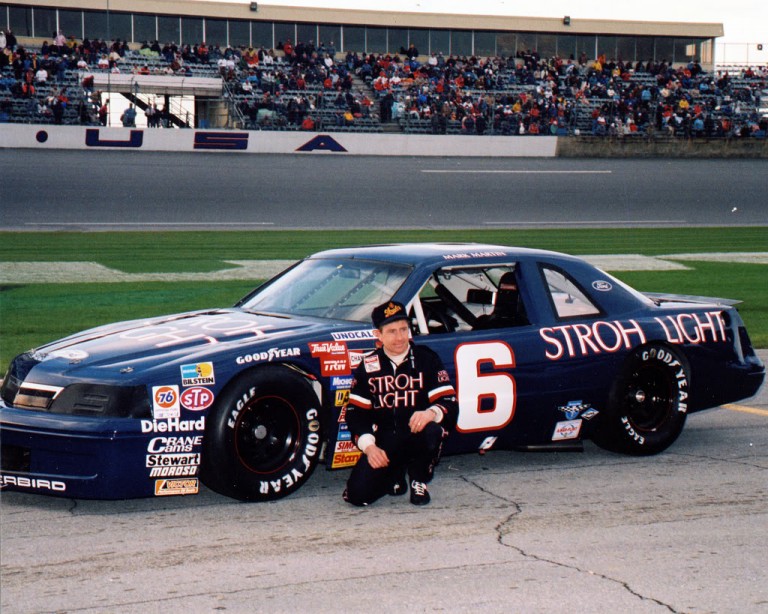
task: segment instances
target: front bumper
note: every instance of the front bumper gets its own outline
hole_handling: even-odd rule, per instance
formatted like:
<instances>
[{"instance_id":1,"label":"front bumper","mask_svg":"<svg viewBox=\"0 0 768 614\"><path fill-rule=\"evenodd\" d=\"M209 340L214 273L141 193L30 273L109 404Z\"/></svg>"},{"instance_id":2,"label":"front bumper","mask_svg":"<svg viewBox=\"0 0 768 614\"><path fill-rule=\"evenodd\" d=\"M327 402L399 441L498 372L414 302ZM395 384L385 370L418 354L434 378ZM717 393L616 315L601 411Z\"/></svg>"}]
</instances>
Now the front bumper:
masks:
<instances>
[{"instance_id":1,"label":"front bumper","mask_svg":"<svg viewBox=\"0 0 768 614\"><path fill-rule=\"evenodd\" d=\"M110 419L55 415L18 409L0 403L0 455L2 459L0 483L4 489L73 498L94 499L120 499L148 497L167 493L162 490L166 484L148 468L148 446L152 446L154 439L162 439L155 433L142 433L141 421L134 419ZM193 477L195 491L198 478ZM164 442L157 442L157 448ZM191 487L191 479L186 484Z\"/></svg>"}]
</instances>

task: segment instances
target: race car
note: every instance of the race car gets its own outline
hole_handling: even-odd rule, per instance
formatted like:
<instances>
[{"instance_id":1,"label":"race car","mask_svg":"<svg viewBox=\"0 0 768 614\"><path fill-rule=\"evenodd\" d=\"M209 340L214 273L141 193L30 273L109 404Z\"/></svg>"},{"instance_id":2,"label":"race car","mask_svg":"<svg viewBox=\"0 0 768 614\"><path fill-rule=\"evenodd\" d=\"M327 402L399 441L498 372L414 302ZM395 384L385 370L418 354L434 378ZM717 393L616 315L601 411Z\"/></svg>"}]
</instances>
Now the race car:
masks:
<instances>
[{"instance_id":1,"label":"race car","mask_svg":"<svg viewBox=\"0 0 768 614\"><path fill-rule=\"evenodd\" d=\"M368 246L324 251L301 260L230 307L111 324L79 333L21 354L13 360L0 388L0 440L2 444L2 486L7 489L77 498L113 499L197 494L202 484L223 495L250 502L283 498L301 487L319 464L331 469L352 466L360 456L343 419L355 368L376 345L370 318L373 308L393 298L407 306L414 343L430 346L441 358L457 390L460 416L445 445L445 454L502 449L537 450L573 449L587 438L612 451L638 455L661 453L678 438L688 414L755 395L766 375L733 301L643 294L579 258L555 252L492 245L435 243Z\"/></svg>"}]
</instances>

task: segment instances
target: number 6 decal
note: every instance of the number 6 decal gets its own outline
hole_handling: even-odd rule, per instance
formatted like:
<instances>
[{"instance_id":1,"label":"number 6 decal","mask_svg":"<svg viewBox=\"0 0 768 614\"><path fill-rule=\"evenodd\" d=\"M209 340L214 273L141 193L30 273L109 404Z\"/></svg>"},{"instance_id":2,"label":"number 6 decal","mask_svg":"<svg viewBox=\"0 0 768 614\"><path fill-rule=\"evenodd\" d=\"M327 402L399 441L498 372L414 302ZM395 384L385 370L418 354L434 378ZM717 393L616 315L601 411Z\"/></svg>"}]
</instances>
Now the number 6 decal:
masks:
<instances>
[{"instance_id":1,"label":"number 6 decal","mask_svg":"<svg viewBox=\"0 0 768 614\"><path fill-rule=\"evenodd\" d=\"M469 432L500 429L509 424L514 415L516 400L516 381L510 374L502 372L481 373L480 366L484 363L489 363L495 368L513 368L515 364L514 352L510 346L500 341L462 344L456 348L455 357L459 410L457 430L461 432ZM483 410L483 402L490 398L492 406Z\"/></svg>"}]
</instances>

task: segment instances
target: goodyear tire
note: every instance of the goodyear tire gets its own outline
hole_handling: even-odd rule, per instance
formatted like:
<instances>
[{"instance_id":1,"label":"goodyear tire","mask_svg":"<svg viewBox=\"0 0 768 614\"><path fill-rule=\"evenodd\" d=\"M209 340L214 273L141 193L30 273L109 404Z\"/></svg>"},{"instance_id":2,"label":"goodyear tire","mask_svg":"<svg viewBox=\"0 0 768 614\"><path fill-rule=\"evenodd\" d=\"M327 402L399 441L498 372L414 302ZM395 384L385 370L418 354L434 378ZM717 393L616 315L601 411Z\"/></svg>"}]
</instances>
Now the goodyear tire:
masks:
<instances>
[{"instance_id":1,"label":"goodyear tire","mask_svg":"<svg viewBox=\"0 0 768 614\"><path fill-rule=\"evenodd\" d=\"M599 446L613 451L636 455L649 455L661 452L673 444L682 431L687 415L687 402L690 386L690 369L684 356L676 350L661 344L653 344L636 350L628 359L621 374L612 387L606 413L596 425L597 429L592 438Z\"/></svg>"},{"instance_id":2,"label":"goodyear tire","mask_svg":"<svg viewBox=\"0 0 768 614\"><path fill-rule=\"evenodd\" d=\"M318 463L321 445L320 406L317 397L306 379L288 368L274 365L258 368L242 374L225 388L218 399L208 419L204 438L201 477L206 486L219 493L245 501L265 501L281 498L298 490L309 477Z\"/></svg>"}]
</instances>

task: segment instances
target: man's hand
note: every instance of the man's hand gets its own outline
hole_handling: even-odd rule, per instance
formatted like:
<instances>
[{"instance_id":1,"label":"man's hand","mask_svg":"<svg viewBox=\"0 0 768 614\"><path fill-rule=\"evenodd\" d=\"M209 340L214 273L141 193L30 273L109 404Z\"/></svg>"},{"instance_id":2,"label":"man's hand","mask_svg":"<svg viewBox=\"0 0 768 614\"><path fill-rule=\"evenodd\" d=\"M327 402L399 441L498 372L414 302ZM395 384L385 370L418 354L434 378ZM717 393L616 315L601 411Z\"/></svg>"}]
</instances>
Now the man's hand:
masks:
<instances>
[{"instance_id":1,"label":"man's hand","mask_svg":"<svg viewBox=\"0 0 768 614\"><path fill-rule=\"evenodd\" d=\"M409 421L409 426L413 434L414 433L420 433L429 423L434 421L435 417L435 413L430 409L415 412L411 417Z\"/></svg>"},{"instance_id":2,"label":"man's hand","mask_svg":"<svg viewBox=\"0 0 768 614\"><path fill-rule=\"evenodd\" d=\"M389 459L385 451L373 443L366 448L365 452L369 465L374 469L379 469L387 467L389 464Z\"/></svg>"}]
</instances>

